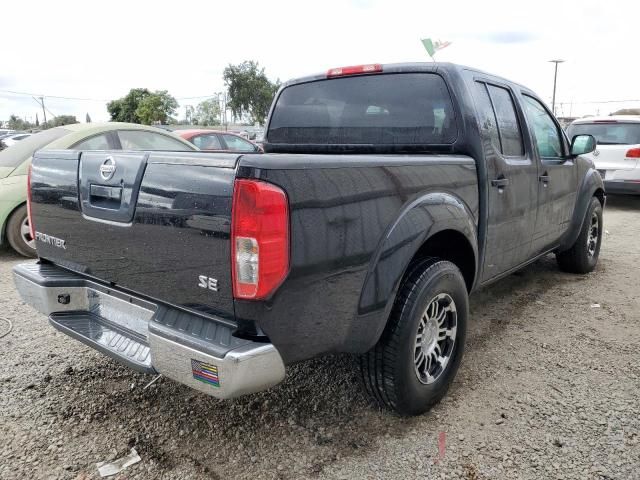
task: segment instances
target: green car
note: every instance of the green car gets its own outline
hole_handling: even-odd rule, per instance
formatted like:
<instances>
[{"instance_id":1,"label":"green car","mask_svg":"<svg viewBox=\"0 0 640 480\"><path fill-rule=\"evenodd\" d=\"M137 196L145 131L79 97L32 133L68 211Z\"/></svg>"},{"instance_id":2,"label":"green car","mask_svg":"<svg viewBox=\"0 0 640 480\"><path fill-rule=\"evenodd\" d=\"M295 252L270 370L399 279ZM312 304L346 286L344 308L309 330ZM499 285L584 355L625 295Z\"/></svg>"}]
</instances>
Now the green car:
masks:
<instances>
[{"instance_id":1,"label":"green car","mask_svg":"<svg viewBox=\"0 0 640 480\"><path fill-rule=\"evenodd\" d=\"M36 257L35 242L30 233L26 204L27 196L27 176L31 158L35 151L44 148L53 149L102 150L157 150L190 151L199 150L194 145L162 129L135 124L111 122L107 123L74 124L50 129L31 136L0 152L0 245L7 242L20 254L30 257Z\"/></svg>"}]
</instances>

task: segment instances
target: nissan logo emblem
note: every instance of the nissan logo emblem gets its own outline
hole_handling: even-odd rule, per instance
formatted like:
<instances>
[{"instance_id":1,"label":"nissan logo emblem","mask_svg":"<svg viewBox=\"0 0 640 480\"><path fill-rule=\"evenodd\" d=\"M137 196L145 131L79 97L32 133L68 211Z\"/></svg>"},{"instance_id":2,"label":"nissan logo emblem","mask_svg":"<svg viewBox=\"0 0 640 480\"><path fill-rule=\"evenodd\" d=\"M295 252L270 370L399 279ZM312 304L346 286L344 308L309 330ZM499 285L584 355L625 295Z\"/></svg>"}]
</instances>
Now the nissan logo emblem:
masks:
<instances>
[{"instance_id":1,"label":"nissan logo emblem","mask_svg":"<svg viewBox=\"0 0 640 480\"><path fill-rule=\"evenodd\" d=\"M99 169L100 175L103 180L107 181L111 179L114 175L116 171L116 163L113 157L109 156L101 165Z\"/></svg>"}]
</instances>

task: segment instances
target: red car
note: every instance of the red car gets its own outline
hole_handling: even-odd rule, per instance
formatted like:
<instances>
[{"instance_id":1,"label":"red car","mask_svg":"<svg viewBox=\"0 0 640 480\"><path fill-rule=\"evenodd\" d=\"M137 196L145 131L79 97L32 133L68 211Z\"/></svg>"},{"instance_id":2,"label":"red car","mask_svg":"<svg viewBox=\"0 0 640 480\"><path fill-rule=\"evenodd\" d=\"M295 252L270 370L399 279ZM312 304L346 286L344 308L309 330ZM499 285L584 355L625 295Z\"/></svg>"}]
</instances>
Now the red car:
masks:
<instances>
[{"instance_id":1,"label":"red car","mask_svg":"<svg viewBox=\"0 0 640 480\"><path fill-rule=\"evenodd\" d=\"M225 131L221 131L206 129L185 129L173 131L175 134L192 143L201 150L208 151L235 152L262 152L261 147L247 140L239 135Z\"/></svg>"}]
</instances>

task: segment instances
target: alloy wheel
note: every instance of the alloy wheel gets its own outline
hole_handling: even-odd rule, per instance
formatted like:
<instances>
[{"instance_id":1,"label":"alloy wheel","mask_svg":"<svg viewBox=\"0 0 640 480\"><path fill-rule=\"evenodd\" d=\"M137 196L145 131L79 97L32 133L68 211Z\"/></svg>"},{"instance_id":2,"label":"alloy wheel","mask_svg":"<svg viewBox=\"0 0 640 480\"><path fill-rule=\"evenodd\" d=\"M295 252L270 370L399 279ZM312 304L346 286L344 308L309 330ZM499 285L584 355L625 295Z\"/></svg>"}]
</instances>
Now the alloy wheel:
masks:
<instances>
[{"instance_id":1,"label":"alloy wheel","mask_svg":"<svg viewBox=\"0 0 640 480\"><path fill-rule=\"evenodd\" d=\"M451 296L442 292L431 300L422 315L418 327L415 339L414 359L415 373L422 384L430 384L436 381L445 370L452 356L455 346L457 323L457 315L455 302Z\"/></svg>"}]
</instances>

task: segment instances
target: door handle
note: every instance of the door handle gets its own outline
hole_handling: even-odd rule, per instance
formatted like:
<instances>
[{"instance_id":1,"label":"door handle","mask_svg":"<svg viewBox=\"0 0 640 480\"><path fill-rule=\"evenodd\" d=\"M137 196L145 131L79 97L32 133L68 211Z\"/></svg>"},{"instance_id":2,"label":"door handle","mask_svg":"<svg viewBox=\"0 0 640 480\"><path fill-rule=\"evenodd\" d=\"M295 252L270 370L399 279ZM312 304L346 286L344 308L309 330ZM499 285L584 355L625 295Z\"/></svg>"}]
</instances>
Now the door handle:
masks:
<instances>
[{"instance_id":1,"label":"door handle","mask_svg":"<svg viewBox=\"0 0 640 480\"><path fill-rule=\"evenodd\" d=\"M544 187L548 186L550 179L549 175L545 172L544 174L539 176L539 181L542 182Z\"/></svg>"},{"instance_id":2,"label":"door handle","mask_svg":"<svg viewBox=\"0 0 640 480\"><path fill-rule=\"evenodd\" d=\"M497 179L491 180L491 185L500 189L502 189L507 186L509 185L509 179L502 177Z\"/></svg>"}]
</instances>

